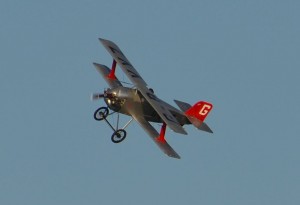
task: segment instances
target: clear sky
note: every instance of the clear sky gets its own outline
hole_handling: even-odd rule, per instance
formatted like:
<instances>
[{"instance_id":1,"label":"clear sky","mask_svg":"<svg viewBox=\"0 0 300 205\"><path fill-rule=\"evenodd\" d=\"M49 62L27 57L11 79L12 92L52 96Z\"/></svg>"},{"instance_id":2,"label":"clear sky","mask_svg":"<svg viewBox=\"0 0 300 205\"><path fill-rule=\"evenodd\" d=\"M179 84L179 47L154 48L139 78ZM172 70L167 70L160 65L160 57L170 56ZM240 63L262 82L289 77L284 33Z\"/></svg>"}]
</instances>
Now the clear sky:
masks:
<instances>
[{"instance_id":1,"label":"clear sky","mask_svg":"<svg viewBox=\"0 0 300 205\"><path fill-rule=\"evenodd\" d=\"M162 204L251 205L255 204L292 205L300 204L300 125L300 55L300 1L258 0L245 1L237 0L162 1L158 0L145 1L99 0L74 1L0 0L0 205L63 205ZM114 41L160 98L174 105L173 99L194 103L201 99L214 103L214 108L206 121L214 131L213 135L199 131L191 126L185 127L189 135L185 136L167 130L166 136L168 141L181 156L182 160L175 160L164 155L136 123L127 128L128 137L120 144L113 144L110 139L112 132L106 124L97 122L93 118L93 111L104 105L103 101L91 102L89 98L92 92L101 92L108 86L91 63L96 62L111 65L112 59L98 40L99 36ZM119 70L118 77L122 80L128 80Z\"/></svg>"}]
</instances>

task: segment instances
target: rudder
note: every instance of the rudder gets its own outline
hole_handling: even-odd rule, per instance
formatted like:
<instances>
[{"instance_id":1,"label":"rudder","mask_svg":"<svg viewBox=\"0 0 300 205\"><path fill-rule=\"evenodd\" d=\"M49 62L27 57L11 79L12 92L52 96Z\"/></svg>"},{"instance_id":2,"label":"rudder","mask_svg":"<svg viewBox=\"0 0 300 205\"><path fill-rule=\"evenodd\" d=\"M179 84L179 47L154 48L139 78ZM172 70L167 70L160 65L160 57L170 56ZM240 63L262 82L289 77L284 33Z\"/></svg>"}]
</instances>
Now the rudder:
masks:
<instances>
[{"instance_id":1,"label":"rudder","mask_svg":"<svg viewBox=\"0 0 300 205\"><path fill-rule=\"evenodd\" d=\"M185 112L186 115L197 118L199 120L202 122L204 122L205 119L208 115L211 110L212 110L213 106L212 104L207 102L201 101L200 101L186 111Z\"/></svg>"},{"instance_id":2,"label":"rudder","mask_svg":"<svg viewBox=\"0 0 300 205\"><path fill-rule=\"evenodd\" d=\"M199 129L206 132L213 133L213 132L209 127L204 121L213 107L214 106L210 103L202 101L197 102L194 106L192 106L189 104L181 101L175 100L174 99L175 102L178 106L185 114L185 115L194 126Z\"/></svg>"}]
</instances>

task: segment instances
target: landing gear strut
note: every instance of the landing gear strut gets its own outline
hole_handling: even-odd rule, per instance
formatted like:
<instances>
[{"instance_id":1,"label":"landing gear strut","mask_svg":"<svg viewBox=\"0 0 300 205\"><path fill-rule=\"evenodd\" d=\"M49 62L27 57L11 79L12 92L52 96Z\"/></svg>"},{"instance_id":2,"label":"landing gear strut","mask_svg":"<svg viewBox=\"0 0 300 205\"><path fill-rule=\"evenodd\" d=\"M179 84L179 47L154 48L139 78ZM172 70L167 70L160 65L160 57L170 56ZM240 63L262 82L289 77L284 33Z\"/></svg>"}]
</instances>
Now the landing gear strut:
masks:
<instances>
[{"instance_id":1,"label":"landing gear strut","mask_svg":"<svg viewBox=\"0 0 300 205\"><path fill-rule=\"evenodd\" d=\"M119 143L123 141L126 137L127 133L125 130L129 125L132 122L133 118L132 118L120 129L118 128L119 124L119 113L117 113L117 125L115 129L110 122L107 119L108 116L113 114L116 112L109 114L109 110L108 107L99 107L94 113L94 119L98 121L100 121L104 120L109 126L113 131L113 133L111 137L112 142L115 143Z\"/></svg>"}]
</instances>

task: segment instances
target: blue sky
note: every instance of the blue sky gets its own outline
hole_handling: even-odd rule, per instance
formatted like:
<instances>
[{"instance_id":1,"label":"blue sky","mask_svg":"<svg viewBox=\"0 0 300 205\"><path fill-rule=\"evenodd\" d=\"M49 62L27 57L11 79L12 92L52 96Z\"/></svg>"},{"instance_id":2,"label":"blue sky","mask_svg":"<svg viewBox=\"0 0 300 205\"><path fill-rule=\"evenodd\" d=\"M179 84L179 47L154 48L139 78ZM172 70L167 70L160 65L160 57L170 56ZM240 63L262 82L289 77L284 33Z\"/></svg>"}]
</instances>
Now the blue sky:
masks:
<instances>
[{"instance_id":1,"label":"blue sky","mask_svg":"<svg viewBox=\"0 0 300 205\"><path fill-rule=\"evenodd\" d=\"M1 0L0 5L0 89L1 93L0 120L0 204L12 205L55 204L188 204L299 204L300 180L299 122L300 54L299 1L256 0L250 1L229 0L225 1L134 1L100 0L76 1L25 1ZM124 142L116 145L110 142L111 131L106 124L97 122L93 118L93 111L103 105L102 101L92 103L89 99L91 92L101 92L107 85L91 63L96 62L111 65L112 59L99 42L99 36L114 41L160 98L174 105L173 99L183 100L192 104L202 99L214 103L214 109L206 120L214 131L213 135L198 131L191 126L185 127L190 135L186 136L167 130L167 140L181 156L181 161L166 157L135 122L127 130L128 136ZM122 81L127 79L119 69L118 76Z\"/></svg>"}]
</instances>

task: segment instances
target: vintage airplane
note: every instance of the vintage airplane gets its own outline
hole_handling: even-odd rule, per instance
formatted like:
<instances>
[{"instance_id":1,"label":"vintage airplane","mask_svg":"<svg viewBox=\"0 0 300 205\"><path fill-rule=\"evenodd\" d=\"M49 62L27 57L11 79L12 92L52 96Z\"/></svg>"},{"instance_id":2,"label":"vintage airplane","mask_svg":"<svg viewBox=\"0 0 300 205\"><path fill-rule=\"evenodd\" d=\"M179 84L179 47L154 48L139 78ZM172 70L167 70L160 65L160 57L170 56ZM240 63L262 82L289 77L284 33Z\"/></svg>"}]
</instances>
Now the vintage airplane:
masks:
<instances>
[{"instance_id":1,"label":"vintage airplane","mask_svg":"<svg viewBox=\"0 0 300 205\"><path fill-rule=\"evenodd\" d=\"M214 106L210 103L202 101L198 102L193 106L187 103L176 100L174 100L180 109L180 110L170 105L157 97L154 93L152 89L147 87L147 83L143 80L137 71L125 56L117 45L111 41L103 39L99 39L102 44L111 55L113 59L112 68L96 63L93 64L106 81L110 88L106 89L102 94L96 93L92 95L92 99L94 100L103 98L108 107L101 107L95 111L94 118L99 121L104 120L112 128L113 132L111 139L114 143L118 143L124 140L126 136L125 128L134 120L146 131L151 138L166 155L179 159L180 157L167 142L165 138L166 127L168 127L175 132L186 135L187 133L182 126L188 124L192 124L197 128L204 131L212 133L212 131L204 121L210 111ZM123 128L119 129L119 114L117 120L118 120L116 128L115 129L107 119L108 116L115 113L120 114L119 113L131 116L131 119L125 124ZM134 88L125 87L123 86L121 81L119 81L115 75L117 63L122 70L133 84ZM149 123L151 122L162 123L160 133ZM114 111L111 113L108 111L110 110Z\"/></svg>"}]
</instances>

